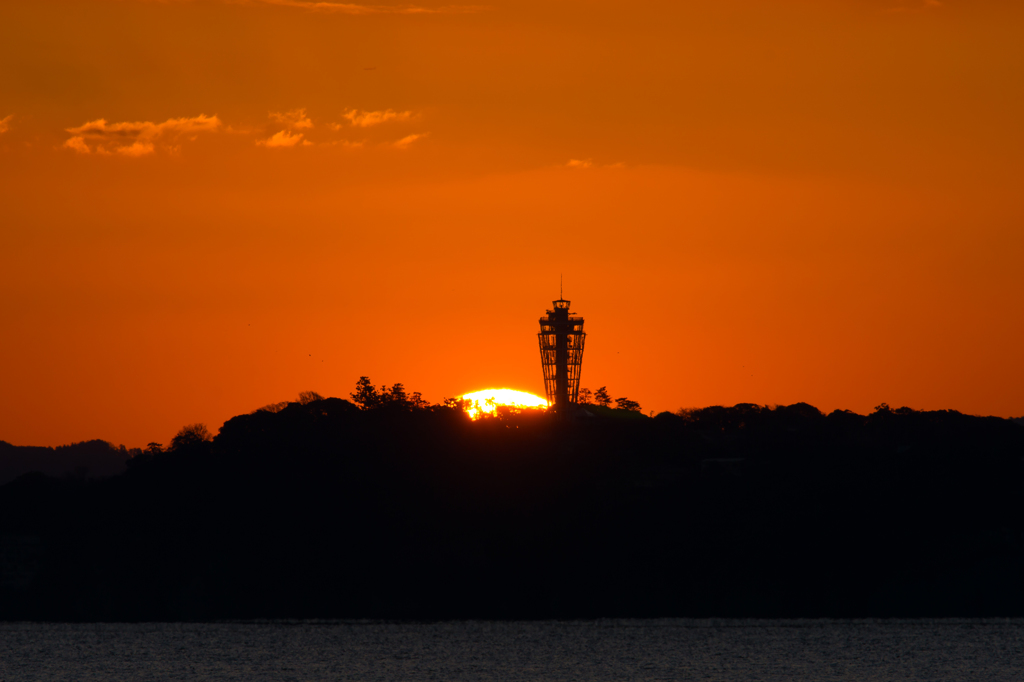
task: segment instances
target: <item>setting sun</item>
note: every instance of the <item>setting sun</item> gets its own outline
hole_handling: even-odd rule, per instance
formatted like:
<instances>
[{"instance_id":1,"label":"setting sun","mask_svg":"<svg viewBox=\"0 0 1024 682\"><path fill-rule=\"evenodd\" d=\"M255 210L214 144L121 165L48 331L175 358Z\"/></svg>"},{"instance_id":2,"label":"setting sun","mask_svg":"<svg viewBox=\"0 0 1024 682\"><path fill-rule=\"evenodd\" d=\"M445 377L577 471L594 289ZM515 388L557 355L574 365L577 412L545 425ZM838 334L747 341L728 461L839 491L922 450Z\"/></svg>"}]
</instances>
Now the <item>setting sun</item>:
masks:
<instances>
[{"instance_id":1,"label":"setting sun","mask_svg":"<svg viewBox=\"0 0 1024 682\"><path fill-rule=\"evenodd\" d=\"M472 419L478 419L483 413L493 414L498 406L507 406L521 408L539 408L546 409L549 402L545 399L530 393L506 388L499 389L487 389L462 395L461 399L467 402L466 411Z\"/></svg>"}]
</instances>

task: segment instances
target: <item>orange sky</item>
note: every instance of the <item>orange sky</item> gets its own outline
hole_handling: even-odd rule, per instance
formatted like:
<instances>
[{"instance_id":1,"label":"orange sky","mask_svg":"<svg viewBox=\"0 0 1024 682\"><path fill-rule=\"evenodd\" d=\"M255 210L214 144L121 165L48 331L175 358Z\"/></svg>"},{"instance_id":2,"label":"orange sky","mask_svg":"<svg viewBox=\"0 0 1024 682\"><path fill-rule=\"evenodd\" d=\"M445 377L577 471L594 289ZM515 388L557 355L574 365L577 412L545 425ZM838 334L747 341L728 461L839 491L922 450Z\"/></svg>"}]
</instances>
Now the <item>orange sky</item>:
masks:
<instances>
[{"instance_id":1,"label":"orange sky","mask_svg":"<svg viewBox=\"0 0 1024 682\"><path fill-rule=\"evenodd\" d=\"M867 412L879 403L1007 416L1024 415L1024 5L1006 0L725 0L654 2L567 1L356 5L295 0L36 0L0 5L0 439L18 444L53 445L97 437L133 446L167 441L184 423L205 422L214 432L226 418L309 390L345 398L360 375L418 390L432 401L493 385L544 392L536 339L537 319L557 296L559 276L589 331L581 383L639 401L646 412L713 404L797 402Z\"/></svg>"}]
</instances>

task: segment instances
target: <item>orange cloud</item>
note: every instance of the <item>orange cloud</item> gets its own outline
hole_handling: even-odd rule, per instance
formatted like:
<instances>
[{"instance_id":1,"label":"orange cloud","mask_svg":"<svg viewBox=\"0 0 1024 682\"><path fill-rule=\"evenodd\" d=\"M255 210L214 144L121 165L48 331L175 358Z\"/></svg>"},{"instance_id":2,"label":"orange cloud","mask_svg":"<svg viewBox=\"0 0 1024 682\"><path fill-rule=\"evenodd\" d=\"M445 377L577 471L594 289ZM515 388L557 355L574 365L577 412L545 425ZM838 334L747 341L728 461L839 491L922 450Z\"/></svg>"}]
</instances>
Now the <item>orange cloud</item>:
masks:
<instances>
[{"instance_id":1,"label":"orange cloud","mask_svg":"<svg viewBox=\"0 0 1024 682\"><path fill-rule=\"evenodd\" d=\"M405 121L413 118L413 112L409 111L399 112L389 109L381 111L360 111L355 109L345 111L342 116L347 119L353 126L360 127L368 127L391 121Z\"/></svg>"},{"instance_id":2,"label":"orange cloud","mask_svg":"<svg viewBox=\"0 0 1024 682\"><path fill-rule=\"evenodd\" d=\"M258 140L256 144L265 146L269 148L288 148L293 147L300 143L307 146L313 144L307 140L303 140L303 134L299 133L291 134L287 130L283 130L264 140Z\"/></svg>"},{"instance_id":3,"label":"orange cloud","mask_svg":"<svg viewBox=\"0 0 1024 682\"><path fill-rule=\"evenodd\" d=\"M115 150L118 153L126 156L135 157L143 156L154 152L154 145L151 143L137 141L130 145L120 147Z\"/></svg>"},{"instance_id":4,"label":"orange cloud","mask_svg":"<svg viewBox=\"0 0 1024 682\"><path fill-rule=\"evenodd\" d=\"M291 111L282 113L276 112L270 112L269 117L273 120L284 125L292 130L308 129L314 127L311 119L307 116L305 108L300 108Z\"/></svg>"},{"instance_id":5,"label":"orange cloud","mask_svg":"<svg viewBox=\"0 0 1024 682\"><path fill-rule=\"evenodd\" d=\"M352 141L341 139L343 140L335 140L320 143L326 146L339 146L352 149L365 147L365 141Z\"/></svg>"},{"instance_id":6,"label":"orange cloud","mask_svg":"<svg viewBox=\"0 0 1024 682\"><path fill-rule=\"evenodd\" d=\"M624 168L625 166L624 162L619 162L607 164L595 164L592 159L588 158L589 159L570 159L563 167L580 170L595 168L610 169Z\"/></svg>"},{"instance_id":7,"label":"orange cloud","mask_svg":"<svg viewBox=\"0 0 1024 682\"><path fill-rule=\"evenodd\" d=\"M199 132L215 132L223 126L218 116L207 116L202 114L197 117L170 119L161 123L145 122L131 122L109 123L103 118L88 122L78 127L65 129L73 135L62 146L83 153L95 152L108 153L107 145L111 146L114 152L133 157L143 156L155 152L155 142L170 137L177 138L184 134L193 135ZM94 147L89 146L90 141Z\"/></svg>"},{"instance_id":8,"label":"orange cloud","mask_svg":"<svg viewBox=\"0 0 1024 682\"><path fill-rule=\"evenodd\" d=\"M13 119L14 115L12 114L0 120L0 134L4 133L8 131L10 127L10 121Z\"/></svg>"},{"instance_id":9,"label":"orange cloud","mask_svg":"<svg viewBox=\"0 0 1024 682\"><path fill-rule=\"evenodd\" d=\"M74 150L76 152L88 154L91 150L85 142L83 137L79 136L70 138L64 142L63 147Z\"/></svg>"},{"instance_id":10,"label":"orange cloud","mask_svg":"<svg viewBox=\"0 0 1024 682\"><path fill-rule=\"evenodd\" d=\"M427 136L430 133L422 133L420 134L412 134L394 142L391 146L398 149L407 149L411 144L417 140Z\"/></svg>"}]
</instances>

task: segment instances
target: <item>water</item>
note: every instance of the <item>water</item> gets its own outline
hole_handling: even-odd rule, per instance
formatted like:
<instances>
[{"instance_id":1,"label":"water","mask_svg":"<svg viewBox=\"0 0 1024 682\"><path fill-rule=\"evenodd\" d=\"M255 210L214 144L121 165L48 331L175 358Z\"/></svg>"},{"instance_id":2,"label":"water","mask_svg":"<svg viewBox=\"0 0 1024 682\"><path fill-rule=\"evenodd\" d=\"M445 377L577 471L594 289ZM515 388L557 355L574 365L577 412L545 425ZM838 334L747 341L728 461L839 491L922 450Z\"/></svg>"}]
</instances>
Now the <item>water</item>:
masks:
<instances>
[{"instance_id":1,"label":"water","mask_svg":"<svg viewBox=\"0 0 1024 682\"><path fill-rule=\"evenodd\" d=\"M119 680L432 681L636 681L659 680L771 681L800 680L1024 680L1024 620L832 621L726 621L658 620L574 622L457 622L414 624L329 622L186 624L62 624L0 623L0 682L27 680Z\"/></svg>"}]
</instances>

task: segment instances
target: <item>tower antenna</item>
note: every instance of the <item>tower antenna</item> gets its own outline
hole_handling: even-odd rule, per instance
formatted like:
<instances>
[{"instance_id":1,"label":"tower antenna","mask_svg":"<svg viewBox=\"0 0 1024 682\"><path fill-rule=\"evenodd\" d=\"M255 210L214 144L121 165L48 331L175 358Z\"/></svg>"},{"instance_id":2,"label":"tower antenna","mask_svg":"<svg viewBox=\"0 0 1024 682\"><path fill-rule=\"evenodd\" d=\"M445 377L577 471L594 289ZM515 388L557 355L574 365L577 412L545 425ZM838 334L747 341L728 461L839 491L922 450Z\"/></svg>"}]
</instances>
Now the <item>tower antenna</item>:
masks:
<instances>
[{"instance_id":1,"label":"tower antenna","mask_svg":"<svg viewBox=\"0 0 1024 682\"><path fill-rule=\"evenodd\" d=\"M564 299L563 286L563 276L564 275L560 274L560 299Z\"/></svg>"}]
</instances>

